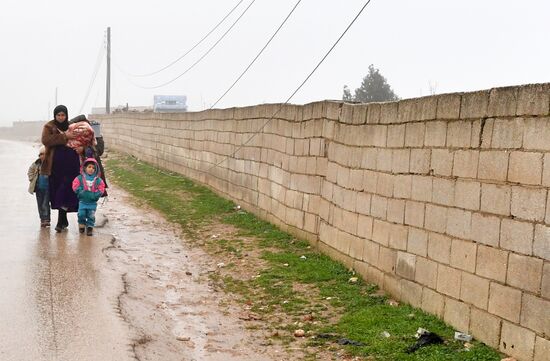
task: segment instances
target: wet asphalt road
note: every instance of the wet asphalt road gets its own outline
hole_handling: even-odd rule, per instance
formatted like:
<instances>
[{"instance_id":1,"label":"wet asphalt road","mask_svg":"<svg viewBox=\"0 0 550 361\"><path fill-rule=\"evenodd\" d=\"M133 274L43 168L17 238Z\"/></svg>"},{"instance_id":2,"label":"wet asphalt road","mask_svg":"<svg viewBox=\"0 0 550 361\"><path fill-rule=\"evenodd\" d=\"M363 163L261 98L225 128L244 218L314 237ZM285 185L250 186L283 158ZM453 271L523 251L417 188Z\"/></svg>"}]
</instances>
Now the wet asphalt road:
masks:
<instances>
[{"instance_id":1,"label":"wet asphalt road","mask_svg":"<svg viewBox=\"0 0 550 361\"><path fill-rule=\"evenodd\" d=\"M28 193L27 170L32 161L37 158L37 145L0 140L0 177L2 186L0 196L0 360L5 361L45 360L49 361L66 360L132 360L131 344L128 327L117 313L118 295L123 291L119 274L109 268L101 250L109 241L109 235L98 232L92 238L78 234L75 213L69 215L69 230L57 235L53 229L40 229L35 197ZM56 210L52 215L52 225L57 221Z\"/></svg>"}]
</instances>

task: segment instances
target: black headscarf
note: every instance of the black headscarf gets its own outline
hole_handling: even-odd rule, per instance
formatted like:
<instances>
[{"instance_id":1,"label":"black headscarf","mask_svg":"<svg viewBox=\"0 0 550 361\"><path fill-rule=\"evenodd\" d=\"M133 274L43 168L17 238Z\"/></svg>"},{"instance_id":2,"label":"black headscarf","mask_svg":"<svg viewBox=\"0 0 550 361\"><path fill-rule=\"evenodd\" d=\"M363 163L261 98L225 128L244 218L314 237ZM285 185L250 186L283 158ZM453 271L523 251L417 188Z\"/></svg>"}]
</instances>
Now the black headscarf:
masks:
<instances>
[{"instance_id":1,"label":"black headscarf","mask_svg":"<svg viewBox=\"0 0 550 361\"><path fill-rule=\"evenodd\" d=\"M54 121L56 115L61 112L65 113L66 117L65 121L61 123L55 121L55 124L59 130L65 131L67 130L69 126L68 115L68 111L66 106L62 105L59 105L54 108Z\"/></svg>"}]
</instances>

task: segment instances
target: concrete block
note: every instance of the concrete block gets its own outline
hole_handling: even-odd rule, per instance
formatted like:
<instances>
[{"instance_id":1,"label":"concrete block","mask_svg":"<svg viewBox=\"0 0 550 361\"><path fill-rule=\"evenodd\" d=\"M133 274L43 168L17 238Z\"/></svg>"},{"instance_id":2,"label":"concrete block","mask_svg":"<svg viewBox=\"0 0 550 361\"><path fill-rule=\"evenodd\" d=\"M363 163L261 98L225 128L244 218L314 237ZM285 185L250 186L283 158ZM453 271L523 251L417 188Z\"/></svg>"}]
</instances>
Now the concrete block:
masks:
<instances>
[{"instance_id":1,"label":"concrete block","mask_svg":"<svg viewBox=\"0 0 550 361\"><path fill-rule=\"evenodd\" d=\"M375 194L372 198L371 205L371 214L373 217L381 219L386 220L387 214L388 198L379 196Z\"/></svg>"},{"instance_id":2,"label":"concrete block","mask_svg":"<svg viewBox=\"0 0 550 361\"><path fill-rule=\"evenodd\" d=\"M449 264L450 262L451 238L446 236L435 233L429 233L428 250L428 257L440 263Z\"/></svg>"},{"instance_id":3,"label":"concrete block","mask_svg":"<svg viewBox=\"0 0 550 361\"><path fill-rule=\"evenodd\" d=\"M547 187L550 186L550 153L545 153L543 159L543 174L542 185Z\"/></svg>"},{"instance_id":4,"label":"concrete block","mask_svg":"<svg viewBox=\"0 0 550 361\"><path fill-rule=\"evenodd\" d=\"M495 119L493 129L492 138L492 142L491 144L493 148L504 149L518 149L522 148L523 144L524 122L524 118L515 118L513 119Z\"/></svg>"},{"instance_id":5,"label":"concrete block","mask_svg":"<svg viewBox=\"0 0 550 361\"><path fill-rule=\"evenodd\" d=\"M350 241L349 253L347 254L352 258L358 260L362 259L364 244L364 240L353 235L349 234L346 236L349 237Z\"/></svg>"},{"instance_id":6,"label":"concrete block","mask_svg":"<svg viewBox=\"0 0 550 361\"><path fill-rule=\"evenodd\" d=\"M480 201L481 187L479 182L458 180L456 182L454 195L455 194L454 204L456 207L463 208L470 210L480 210Z\"/></svg>"},{"instance_id":7,"label":"concrete block","mask_svg":"<svg viewBox=\"0 0 550 361\"><path fill-rule=\"evenodd\" d=\"M492 282L490 286L490 290L488 307L488 311L492 314L496 315L516 323L520 322L521 302L522 294L520 290L502 285Z\"/></svg>"},{"instance_id":8,"label":"concrete block","mask_svg":"<svg viewBox=\"0 0 550 361\"><path fill-rule=\"evenodd\" d=\"M436 110L437 100L433 97L422 97L424 98L409 99L403 100L399 102L398 114L399 122L404 123L413 121L422 120L435 119L436 114Z\"/></svg>"},{"instance_id":9,"label":"concrete block","mask_svg":"<svg viewBox=\"0 0 550 361\"><path fill-rule=\"evenodd\" d=\"M534 350L536 334L535 333L527 329L504 321L502 325L501 337L499 349L500 351L517 359L522 361L525 360L532 360L534 356Z\"/></svg>"},{"instance_id":10,"label":"concrete block","mask_svg":"<svg viewBox=\"0 0 550 361\"><path fill-rule=\"evenodd\" d=\"M477 91L479 92L464 93L462 96L460 116L461 119L483 118L488 115L487 111L489 99L489 91Z\"/></svg>"},{"instance_id":11,"label":"concrete block","mask_svg":"<svg viewBox=\"0 0 550 361\"><path fill-rule=\"evenodd\" d=\"M428 176L416 176L416 175L412 177L412 185L411 198L418 201L431 202L432 198L432 177Z\"/></svg>"},{"instance_id":12,"label":"concrete block","mask_svg":"<svg viewBox=\"0 0 550 361\"><path fill-rule=\"evenodd\" d=\"M507 274L507 284L522 290L525 290L534 293L539 293L541 283L543 267L543 260L537 258L510 253Z\"/></svg>"},{"instance_id":13,"label":"concrete block","mask_svg":"<svg viewBox=\"0 0 550 361\"><path fill-rule=\"evenodd\" d=\"M472 128L472 121L454 121L448 123L447 134L447 147L456 148L469 148L471 144Z\"/></svg>"},{"instance_id":14,"label":"concrete block","mask_svg":"<svg viewBox=\"0 0 550 361\"><path fill-rule=\"evenodd\" d=\"M450 262L451 266L473 273L475 272L476 265L477 249L477 244L473 242L466 241L455 239L453 239L451 249L451 255Z\"/></svg>"},{"instance_id":15,"label":"concrete block","mask_svg":"<svg viewBox=\"0 0 550 361\"><path fill-rule=\"evenodd\" d=\"M394 274L395 272L395 268L397 256L397 251L381 246L379 253L379 264L380 268L387 273Z\"/></svg>"},{"instance_id":16,"label":"concrete block","mask_svg":"<svg viewBox=\"0 0 550 361\"><path fill-rule=\"evenodd\" d=\"M436 119L458 119L460 115L461 101L462 94L446 94L437 96L437 110Z\"/></svg>"},{"instance_id":17,"label":"concrete block","mask_svg":"<svg viewBox=\"0 0 550 361\"><path fill-rule=\"evenodd\" d=\"M489 99L488 109L487 111L490 116L515 116L516 114L518 95L518 91L517 87L505 87L501 88L494 88L490 90Z\"/></svg>"},{"instance_id":18,"label":"concrete block","mask_svg":"<svg viewBox=\"0 0 550 361\"><path fill-rule=\"evenodd\" d=\"M445 233L447 226L447 213L449 209L445 207L438 206L430 204L426 204L425 223L425 228L429 230L441 233Z\"/></svg>"},{"instance_id":19,"label":"concrete block","mask_svg":"<svg viewBox=\"0 0 550 361\"><path fill-rule=\"evenodd\" d=\"M443 317L444 307L444 296L428 288L424 288L422 295L422 309L429 313L433 314L439 317Z\"/></svg>"},{"instance_id":20,"label":"concrete block","mask_svg":"<svg viewBox=\"0 0 550 361\"><path fill-rule=\"evenodd\" d=\"M546 117L542 118L531 118L525 120L525 131L523 137L523 145L525 150L546 151L550 150L550 118Z\"/></svg>"},{"instance_id":21,"label":"concrete block","mask_svg":"<svg viewBox=\"0 0 550 361\"><path fill-rule=\"evenodd\" d=\"M405 133L405 147L421 147L424 145L425 131L425 123L407 123Z\"/></svg>"},{"instance_id":22,"label":"concrete block","mask_svg":"<svg viewBox=\"0 0 550 361\"><path fill-rule=\"evenodd\" d=\"M384 274L383 288L386 292L388 294L392 296L397 299L401 299L401 284L400 279L391 274Z\"/></svg>"},{"instance_id":23,"label":"concrete block","mask_svg":"<svg viewBox=\"0 0 550 361\"><path fill-rule=\"evenodd\" d=\"M363 251L363 261L364 261L373 266L378 267L380 245L374 242L366 240L365 243Z\"/></svg>"},{"instance_id":24,"label":"concrete block","mask_svg":"<svg viewBox=\"0 0 550 361\"><path fill-rule=\"evenodd\" d=\"M550 228L544 225L536 224L535 227L535 234L533 246L533 255L541 258L546 260L550 260Z\"/></svg>"},{"instance_id":25,"label":"concrete block","mask_svg":"<svg viewBox=\"0 0 550 361\"><path fill-rule=\"evenodd\" d=\"M454 153L453 176L465 178L471 178L475 179L477 176L477 171L479 159L479 151L475 150L459 150Z\"/></svg>"},{"instance_id":26,"label":"concrete block","mask_svg":"<svg viewBox=\"0 0 550 361\"><path fill-rule=\"evenodd\" d=\"M415 281L420 284L424 285L432 289L436 288L437 284L438 264L435 262L425 258L421 257L416 257L416 264Z\"/></svg>"},{"instance_id":27,"label":"concrete block","mask_svg":"<svg viewBox=\"0 0 550 361\"><path fill-rule=\"evenodd\" d=\"M509 216L511 211L511 186L488 184L481 184L481 211L487 212L499 215Z\"/></svg>"},{"instance_id":28,"label":"concrete block","mask_svg":"<svg viewBox=\"0 0 550 361\"><path fill-rule=\"evenodd\" d=\"M542 184L542 170L543 166L542 162L543 158L543 153L517 152L512 152L510 155L508 174L508 181L526 184L538 185Z\"/></svg>"},{"instance_id":29,"label":"concrete block","mask_svg":"<svg viewBox=\"0 0 550 361\"><path fill-rule=\"evenodd\" d=\"M480 130L478 146L483 149L488 149L492 148L491 142L493 129L494 125L494 119L483 118L482 120L479 120L480 124ZM477 120L473 122L479 122Z\"/></svg>"},{"instance_id":30,"label":"concrete block","mask_svg":"<svg viewBox=\"0 0 550 361\"><path fill-rule=\"evenodd\" d=\"M490 282L486 279L472 274L467 272L463 272L461 286L460 299L468 303L473 305L482 310L487 310L489 293L489 288Z\"/></svg>"},{"instance_id":31,"label":"concrete block","mask_svg":"<svg viewBox=\"0 0 550 361\"><path fill-rule=\"evenodd\" d=\"M392 173L408 173L409 171L410 159L410 155L411 149L394 149L392 157Z\"/></svg>"},{"instance_id":32,"label":"concrete block","mask_svg":"<svg viewBox=\"0 0 550 361\"><path fill-rule=\"evenodd\" d=\"M451 296L457 299L460 297L461 279L461 272L454 268L448 267L443 265L439 265L438 269L437 286L437 291L444 294Z\"/></svg>"},{"instance_id":33,"label":"concrete block","mask_svg":"<svg viewBox=\"0 0 550 361\"><path fill-rule=\"evenodd\" d=\"M476 274L494 280L505 283L508 264L508 252L495 248L479 245L478 244L477 256Z\"/></svg>"},{"instance_id":34,"label":"concrete block","mask_svg":"<svg viewBox=\"0 0 550 361\"><path fill-rule=\"evenodd\" d=\"M415 276L416 260L416 256L409 253L398 251L397 254L397 259L396 274L402 277L410 280L414 280Z\"/></svg>"},{"instance_id":35,"label":"concrete block","mask_svg":"<svg viewBox=\"0 0 550 361\"><path fill-rule=\"evenodd\" d=\"M379 122L382 124L386 124L397 123L398 121L398 102L389 102L385 103L381 103L380 106L380 117Z\"/></svg>"},{"instance_id":36,"label":"concrete block","mask_svg":"<svg viewBox=\"0 0 550 361\"><path fill-rule=\"evenodd\" d=\"M463 332L468 332L469 325L470 321L470 306L464 303L450 298L446 298L445 303L444 320L456 329Z\"/></svg>"},{"instance_id":37,"label":"concrete block","mask_svg":"<svg viewBox=\"0 0 550 361\"><path fill-rule=\"evenodd\" d=\"M435 175L444 176L451 176L453 170L453 166L454 152L447 149L433 149L431 155L431 168Z\"/></svg>"},{"instance_id":38,"label":"concrete block","mask_svg":"<svg viewBox=\"0 0 550 361\"><path fill-rule=\"evenodd\" d=\"M372 237L373 223L373 218L371 217L366 216L362 215L358 215L357 235L360 237L367 239L371 239Z\"/></svg>"},{"instance_id":39,"label":"concrete block","mask_svg":"<svg viewBox=\"0 0 550 361\"><path fill-rule=\"evenodd\" d=\"M534 225L531 223L522 222L511 219L503 219L501 223L500 246L503 249L510 250L522 254L531 255L533 248Z\"/></svg>"},{"instance_id":40,"label":"concrete block","mask_svg":"<svg viewBox=\"0 0 550 361\"><path fill-rule=\"evenodd\" d=\"M427 174L430 172L431 152L429 149L410 149L410 165L409 169L410 173L419 174Z\"/></svg>"},{"instance_id":41,"label":"concrete block","mask_svg":"<svg viewBox=\"0 0 550 361\"><path fill-rule=\"evenodd\" d=\"M363 190L366 192L372 193L376 193L376 188L378 183L378 179L379 173L377 172L372 171L368 170L365 170L363 176Z\"/></svg>"},{"instance_id":42,"label":"concrete block","mask_svg":"<svg viewBox=\"0 0 550 361\"><path fill-rule=\"evenodd\" d=\"M427 147L445 147L446 143L447 135L447 122L441 121L434 121L432 122L427 122L425 130L425 138L424 145Z\"/></svg>"},{"instance_id":43,"label":"concrete block","mask_svg":"<svg viewBox=\"0 0 550 361\"><path fill-rule=\"evenodd\" d=\"M387 146L389 147L396 148L400 148L404 147L405 141L405 124L397 124L395 125L389 125L388 128L388 133Z\"/></svg>"},{"instance_id":44,"label":"concrete block","mask_svg":"<svg viewBox=\"0 0 550 361\"><path fill-rule=\"evenodd\" d=\"M487 122L486 118L482 120L476 120L472 122L472 130L470 147L473 148L482 148L483 144L483 137L485 137L485 129ZM483 129L483 134L482 132Z\"/></svg>"},{"instance_id":45,"label":"concrete block","mask_svg":"<svg viewBox=\"0 0 550 361\"><path fill-rule=\"evenodd\" d=\"M401 292L400 299L404 302L409 304L413 307L417 308L421 307L422 299L422 286L415 283L411 281L404 279L400 279Z\"/></svg>"},{"instance_id":46,"label":"concrete block","mask_svg":"<svg viewBox=\"0 0 550 361\"><path fill-rule=\"evenodd\" d=\"M424 227L425 204L423 203L411 201L406 201L405 206L405 224L414 226L419 227Z\"/></svg>"},{"instance_id":47,"label":"concrete block","mask_svg":"<svg viewBox=\"0 0 550 361\"><path fill-rule=\"evenodd\" d=\"M433 178L433 187L432 202L440 205L451 206L454 204L455 190L455 181L453 180L442 178Z\"/></svg>"},{"instance_id":48,"label":"concrete block","mask_svg":"<svg viewBox=\"0 0 550 361\"><path fill-rule=\"evenodd\" d=\"M373 241L385 246L388 246L389 242L389 237L391 229L391 224L386 222L375 219L373 225L373 232L372 239Z\"/></svg>"},{"instance_id":49,"label":"concrete block","mask_svg":"<svg viewBox=\"0 0 550 361\"><path fill-rule=\"evenodd\" d=\"M494 348L498 348L501 328L501 321L499 318L479 309L472 307L471 312L470 331L474 337L489 346Z\"/></svg>"},{"instance_id":50,"label":"concrete block","mask_svg":"<svg viewBox=\"0 0 550 361\"><path fill-rule=\"evenodd\" d=\"M507 176L508 166L509 152L505 151L482 151L479 156L478 179L487 180L506 181Z\"/></svg>"},{"instance_id":51,"label":"concrete block","mask_svg":"<svg viewBox=\"0 0 550 361\"><path fill-rule=\"evenodd\" d=\"M380 148L377 153L377 163L376 167L378 171L389 172L391 172L392 168L392 153L393 153L392 149L388 149Z\"/></svg>"},{"instance_id":52,"label":"concrete block","mask_svg":"<svg viewBox=\"0 0 550 361\"><path fill-rule=\"evenodd\" d=\"M356 201L356 207L355 207L357 212L364 215L370 215L371 201L372 195L368 193L358 192L356 193L355 193L357 198Z\"/></svg>"},{"instance_id":53,"label":"concrete block","mask_svg":"<svg viewBox=\"0 0 550 361\"><path fill-rule=\"evenodd\" d=\"M545 216L546 199L547 193L546 189L536 189L519 186L512 187L511 210L512 216L522 219L539 222L544 220Z\"/></svg>"},{"instance_id":54,"label":"concrete block","mask_svg":"<svg viewBox=\"0 0 550 361\"><path fill-rule=\"evenodd\" d=\"M405 201L398 199L389 199L388 201L387 218L389 221L400 224L404 224L405 206Z\"/></svg>"},{"instance_id":55,"label":"concrete block","mask_svg":"<svg viewBox=\"0 0 550 361\"><path fill-rule=\"evenodd\" d=\"M526 327L540 334L546 335L550 335L550 301L528 294L524 294L523 298L521 316L521 325Z\"/></svg>"},{"instance_id":56,"label":"concrete block","mask_svg":"<svg viewBox=\"0 0 550 361\"><path fill-rule=\"evenodd\" d=\"M550 263L546 262L545 263L543 267L543 273L542 278L541 293L542 297L547 298L545 299L550 299Z\"/></svg>"},{"instance_id":57,"label":"concrete block","mask_svg":"<svg viewBox=\"0 0 550 361\"><path fill-rule=\"evenodd\" d=\"M472 212L468 211L463 211L462 209L452 208L447 208L447 224L446 228L447 234L464 239L471 239L472 225Z\"/></svg>"},{"instance_id":58,"label":"concrete block","mask_svg":"<svg viewBox=\"0 0 550 361\"><path fill-rule=\"evenodd\" d=\"M401 250L406 250L407 248L408 230L408 226L396 225L392 225L390 230L389 241L389 246L394 249Z\"/></svg>"},{"instance_id":59,"label":"concrete block","mask_svg":"<svg viewBox=\"0 0 550 361\"><path fill-rule=\"evenodd\" d=\"M480 213L472 213L472 225L471 238L476 242L497 247L499 243L500 233L500 218Z\"/></svg>"},{"instance_id":60,"label":"concrete block","mask_svg":"<svg viewBox=\"0 0 550 361\"><path fill-rule=\"evenodd\" d=\"M549 107L550 103L550 92L548 84L534 84L532 85L527 85L521 86L518 90L518 98L516 115L548 115L550 111Z\"/></svg>"},{"instance_id":61,"label":"concrete block","mask_svg":"<svg viewBox=\"0 0 550 361\"><path fill-rule=\"evenodd\" d=\"M372 170L376 170L377 155L378 153L376 148L365 148L362 153L361 168L366 169Z\"/></svg>"},{"instance_id":62,"label":"concrete block","mask_svg":"<svg viewBox=\"0 0 550 361\"><path fill-rule=\"evenodd\" d=\"M428 248L428 233L422 229L415 228L411 227L408 233L408 242L406 248L408 252L425 257L427 256Z\"/></svg>"},{"instance_id":63,"label":"concrete block","mask_svg":"<svg viewBox=\"0 0 550 361\"><path fill-rule=\"evenodd\" d=\"M373 103L369 104L368 103L367 114L367 118L366 120L367 124L376 124L380 123L381 113L381 108L380 104Z\"/></svg>"},{"instance_id":64,"label":"concrete block","mask_svg":"<svg viewBox=\"0 0 550 361\"><path fill-rule=\"evenodd\" d=\"M535 346L535 350L534 361L550 361L550 340L538 336L536 337Z\"/></svg>"},{"instance_id":65,"label":"concrete block","mask_svg":"<svg viewBox=\"0 0 550 361\"><path fill-rule=\"evenodd\" d=\"M410 199L412 190L412 175L396 175L394 178L394 190L393 190L395 198L399 198Z\"/></svg>"}]
</instances>

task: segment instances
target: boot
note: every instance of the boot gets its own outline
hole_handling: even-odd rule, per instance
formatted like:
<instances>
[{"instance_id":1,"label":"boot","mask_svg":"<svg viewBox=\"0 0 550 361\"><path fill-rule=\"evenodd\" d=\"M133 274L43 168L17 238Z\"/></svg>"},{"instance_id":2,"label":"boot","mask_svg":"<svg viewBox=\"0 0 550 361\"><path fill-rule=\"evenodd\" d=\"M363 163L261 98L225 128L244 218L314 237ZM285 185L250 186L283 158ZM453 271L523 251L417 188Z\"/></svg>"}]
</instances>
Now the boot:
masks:
<instances>
[{"instance_id":1,"label":"boot","mask_svg":"<svg viewBox=\"0 0 550 361\"><path fill-rule=\"evenodd\" d=\"M60 216L62 221L62 228L67 228L69 224L68 222L67 215L67 211L60 209L59 212L60 212Z\"/></svg>"},{"instance_id":2,"label":"boot","mask_svg":"<svg viewBox=\"0 0 550 361\"><path fill-rule=\"evenodd\" d=\"M79 227L79 231L80 233L84 233L86 228L87 227L83 224L79 224L78 227Z\"/></svg>"},{"instance_id":3,"label":"boot","mask_svg":"<svg viewBox=\"0 0 550 361\"><path fill-rule=\"evenodd\" d=\"M87 227L86 231L86 235L88 236L92 236L93 234L93 227Z\"/></svg>"}]
</instances>

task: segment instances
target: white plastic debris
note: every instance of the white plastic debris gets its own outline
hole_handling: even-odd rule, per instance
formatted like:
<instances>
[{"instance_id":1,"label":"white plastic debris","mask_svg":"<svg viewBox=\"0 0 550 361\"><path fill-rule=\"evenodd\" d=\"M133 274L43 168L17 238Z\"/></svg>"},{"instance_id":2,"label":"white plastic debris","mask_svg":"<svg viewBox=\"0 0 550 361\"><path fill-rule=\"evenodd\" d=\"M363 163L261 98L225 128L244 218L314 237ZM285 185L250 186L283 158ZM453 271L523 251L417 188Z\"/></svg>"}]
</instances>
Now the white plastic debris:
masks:
<instances>
[{"instance_id":1,"label":"white plastic debris","mask_svg":"<svg viewBox=\"0 0 550 361\"><path fill-rule=\"evenodd\" d=\"M454 335L454 339L457 340L465 342L469 342L472 341L472 336L468 334L461 332L456 331Z\"/></svg>"},{"instance_id":2,"label":"white plastic debris","mask_svg":"<svg viewBox=\"0 0 550 361\"><path fill-rule=\"evenodd\" d=\"M381 334L381 336L385 338L389 338L391 336L389 332L385 331L384 330Z\"/></svg>"}]
</instances>

